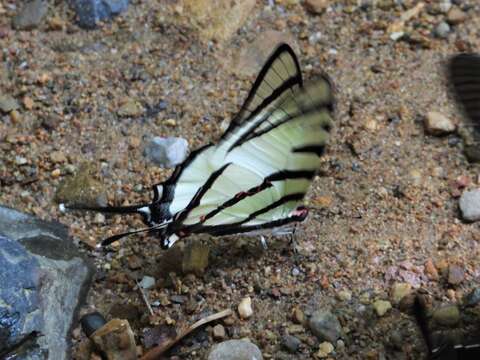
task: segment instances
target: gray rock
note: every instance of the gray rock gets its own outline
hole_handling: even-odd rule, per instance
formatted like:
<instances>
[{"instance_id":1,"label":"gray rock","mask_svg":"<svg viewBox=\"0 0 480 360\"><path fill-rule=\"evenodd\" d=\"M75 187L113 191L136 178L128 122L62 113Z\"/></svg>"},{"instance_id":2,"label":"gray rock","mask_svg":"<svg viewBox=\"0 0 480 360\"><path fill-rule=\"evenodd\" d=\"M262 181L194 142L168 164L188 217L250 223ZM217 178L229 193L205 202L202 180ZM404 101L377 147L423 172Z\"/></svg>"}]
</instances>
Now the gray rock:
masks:
<instances>
[{"instance_id":1,"label":"gray rock","mask_svg":"<svg viewBox=\"0 0 480 360\"><path fill-rule=\"evenodd\" d=\"M115 16L127 10L129 4L129 0L72 0L72 4L78 18L79 25L84 28L95 28L97 21L102 21L109 20Z\"/></svg>"},{"instance_id":2,"label":"gray rock","mask_svg":"<svg viewBox=\"0 0 480 360\"><path fill-rule=\"evenodd\" d=\"M248 341L244 340L231 340L222 342L214 346L208 355L207 359L210 360L263 360L262 354L259 348L254 344Z\"/></svg>"},{"instance_id":3,"label":"gray rock","mask_svg":"<svg viewBox=\"0 0 480 360\"><path fill-rule=\"evenodd\" d=\"M19 108L19 104L18 103L13 97L6 95L4 95L0 94L0 111L5 112L3 113L8 113Z\"/></svg>"},{"instance_id":4,"label":"gray rock","mask_svg":"<svg viewBox=\"0 0 480 360\"><path fill-rule=\"evenodd\" d=\"M171 137L167 138L155 137L145 146L144 154L147 159L157 165L168 168L173 167L183 162L187 156L188 150L188 143L184 138Z\"/></svg>"},{"instance_id":5,"label":"gray rock","mask_svg":"<svg viewBox=\"0 0 480 360\"><path fill-rule=\"evenodd\" d=\"M311 317L309 321L309 325L312 332L320 341L328 341L333 343L341 337L342 332L342 328L336 316L328 311L320 310L314 312Z\"/></svg>"},{"instance_id":6,"label":"gray rock","mask_svg":"<svg viewBox=\"0 0 480 360\"><path fill-rule=\"evenodd\" d=\"M48 0L34 0L30 2L27 2L16 16L12 19L12 25L15 29L20 30L31 30L39 26L43 20L48 10Z\"/></svg>"},{"instance_id":7,"label":"gray rock","mask_svg":"<svg viewBox=\"0 0 480 360\"><path fill-rule=\"evenodd\" d=\"M480 188L469 191L465 191L460 198L459 205L462 213L462 217L466 220L472 222L480 220Z\"/></svg>"},{"instance_id":8,"label":"gray rock","mask_svg":"<svg viewBox=\"0 0 480 360\"><path fill-rule=\"evenodd\" d=\"M447 326L455 326L459 322L460 318L460 313L458 307L455 305L448 305L436 309L433 313L432 317L435 322L440 325Z\"/></svg>"},{"instance_id":9,"label":"gray rock","mask_svg":"<svg viewBox=\"0 0 480 360\"><path fill-rule=\"evenodd\" d=\"M445 22L443 21L437 25L434 30L434 33L437 37L442 38L447 38L449 33L450 33L450 26Z\"/></svg>"},{"instance_id":10,"label":"gray rock","mask_svg":"<svg viewBox=\"0 0 480 360\"><path fill-rule=\"evenodd\" d=\"M155 284L155 278L154 278L150 276L144 276L140 282L139 285L144 289L148 289L152 288Z\"/></svg>"},{"instance_id":11,"label":"gray rock","mask_svg":"<svg viewBox=\"0 0 480 360\"><path fill-rule=\"evenodd\" d=\"M36 218L8 208L0 206L0 354L7 349L14 351L19 342L30 339L22 354L11 353L15 359L50 359L61 360L69 358L69 333L76 316L76 311L85 298L92 275L92 267L80 254L69 238L67 228L59 223L46 222Z\"/></svg>"},{"instance_id":12,"label":"gray rock","mask_svg":"<svg viewBox=\"0 0 480 360\"><path fill-rule=\"evenodd\" d=\"M294 336L290 335L285 335L282 339L282 344L289 352L293 353L297 352L301 342L299 339Z\"/></svg>"},{"instance_id":13,"label":"gray rock","mask_svg":"<svg viewBox=\"0 0 480 360\"><path fill-rule=\"evenodd\" d=\"M469 307L477 305L480 301L480 288L475 288L463 298L463 301L464 305Z\"/></svg>"}]
</instances>

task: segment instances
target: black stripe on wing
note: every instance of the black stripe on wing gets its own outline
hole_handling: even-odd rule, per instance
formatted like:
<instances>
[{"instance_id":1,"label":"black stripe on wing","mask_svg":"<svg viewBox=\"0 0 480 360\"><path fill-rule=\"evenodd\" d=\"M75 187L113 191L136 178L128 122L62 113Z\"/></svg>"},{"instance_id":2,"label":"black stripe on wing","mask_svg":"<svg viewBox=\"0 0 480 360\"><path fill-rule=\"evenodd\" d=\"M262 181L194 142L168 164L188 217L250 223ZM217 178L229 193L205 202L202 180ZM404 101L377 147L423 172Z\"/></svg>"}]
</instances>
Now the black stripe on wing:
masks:
<instances>
[{"instance_id":1,"label":"black stripe on wing","mask_svg":"<svg viewBox=\"0 0 480 360\"><path fill-rule=\"evenodd\" d=\"M228 208L233 206L243 200L247 198L255 195L261 191L268 188L273 186L272 182L285 180L292 179L306 179L310 180L314 177L315 173L314 171L304 170L283 170L276 173L272 174L265 178L263 182L259 185L251 188L244 192L239 193L230 199L226 201L217 208L204 216L201 220L201 222L190 226L190 230L196 226L204 226L200 223L202 223L216 215L222 211Z\"/></svg>"},{"instance_id":2,"label":"black stripe on wing","mask_svg":"<svg viewBox=\"0 0 480 360\"><path fill-rule=\"evenodd\" d=\"M471 54L463 53L455 56L451 58L448 67L448 75L449 81L453 89L456 99L463 107L470 120L474 122L474 125L480 126L480 54Z\"/></svg>"},{"instance_id":3,"label":"black stripe on wing","mask_svg":"<svg viewBox=\"0 0 480 360\"><path fill-rule=\"evenodd\" d=\"M253 113L257 113L264 108L266 104L275 99L279 95L273 95L273 93L278 94L280 87L282 93L286 87L291 87L295 85L302 87L303 83L299 62L291 47L284 43L279 45L266 62L256 79L245 101L237 115L233 119L221 139L225 139L232 132L240 126L246 120L251 119ZM273 73L281 79L281 83L276 86L271 85L267 77ZM259 90L264 86L268 86L271 90L268 96L260 95ZM287 64L282 60L282 56L288 56L293 63L293 68L287 68ZM283 66L287 76L283 76L277 71L276 66Z\"/></svg>"}]
</instances>

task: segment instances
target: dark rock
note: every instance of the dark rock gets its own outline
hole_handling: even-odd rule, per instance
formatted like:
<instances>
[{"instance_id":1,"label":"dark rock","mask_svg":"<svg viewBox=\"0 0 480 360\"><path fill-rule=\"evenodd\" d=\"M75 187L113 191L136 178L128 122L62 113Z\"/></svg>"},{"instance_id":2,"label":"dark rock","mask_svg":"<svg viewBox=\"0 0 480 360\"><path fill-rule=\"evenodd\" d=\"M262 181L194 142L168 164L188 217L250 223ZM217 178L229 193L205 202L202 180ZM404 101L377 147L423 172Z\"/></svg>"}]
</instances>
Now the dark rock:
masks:
<instances>
[{"instance_id":1,"label":"dark rock","mask_svg":"<svg viewBox=\"0 0 480 360\"><path fill-rule=\"evenodd\" d=\"M48 0L32 0L34 1L27 2L13 19L12 22L13 27L18 30L31 30L39 26L43 20L48 10Z\"/></svg>"},{"instance_id":2,"label":"dark rock","mask_svg":"<svg viewBox=\"0 0 480 360\"><path fill-rule=\"evenodd\" d=\"M340 337L342 333L342 329L339 321L335 315L330 312L321 310L314 312L311 317L309 321L310 328L313 334L321 341L328 341L334 343Z\"/></svg>"},{"instance_id":3,"label":"dark rock","mask_svg":"<svg viewBox=\"0 0 480 360\"><path fill-rule=\"evenodd\" d=\"M480 288L476 288L474 289L464 297L463 302L465 306L469 306L469 307L477 305L480 301Z\"/></svg>"},{"instance_id":4,"label":"dark rock","mask_svg":"<svg viewBox=\"0 0 480 360\"><path fill-rule=\"evenodd\" d=\"M102 21L109 20L115 16L127 10L129 4L129 0L72 0L72 4L78 17L78 22L81 27L89 29L94 28L98 21Z\"/></svg>"},{"instance_id":5,"label":"dark rock","mask_svg":"<svg viewBox=\"0 0 480 360\"><path fill-rule=\"evenodd\" d=\"M83 316L80 321L82 328L84 332L88 337L92 334L97 330L106 324L106 320L105 319L101 314L97 312L94 312Z\"/></svg>"},{"instance_id":6,"label":"dark rock","mask_svg":"<svg viewBox=\"0 0 480 360\"><path fill-rule=\"evenodd\" d=\"M282 344L289 352L293 353L297 352L301 342L299 339L294 336L290 335L285 335L282 339Z\"/></svg>"},{"instance_id":7,"label":"dark rock","mask_svg":"<svg viewBox=\"0 0 480 360\"><path fill-rule=\"evenodd\" d=\"M69 238L67 228L58 223L47 222L5 207L0 207L0 300L0 354L8 349L15 359L69 359L69 333L75 320L77 309L84 299L92 276L92 267L80 254ZM17 352L16 345L29 339L22 348L22 353Z\"/></svg>"}]
</instances>

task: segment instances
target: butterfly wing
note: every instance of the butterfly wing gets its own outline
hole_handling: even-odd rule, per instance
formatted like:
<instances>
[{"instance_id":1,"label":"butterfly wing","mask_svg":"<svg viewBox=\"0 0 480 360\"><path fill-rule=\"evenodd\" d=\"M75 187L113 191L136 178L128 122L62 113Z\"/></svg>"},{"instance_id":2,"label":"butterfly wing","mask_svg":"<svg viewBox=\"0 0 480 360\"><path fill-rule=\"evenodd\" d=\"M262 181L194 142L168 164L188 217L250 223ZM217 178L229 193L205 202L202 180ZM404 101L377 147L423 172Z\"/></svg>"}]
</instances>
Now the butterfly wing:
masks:
<instances>
[{"instance_id":1,"label":"butterfly wing","mask_svg":"<svg viewBox=\"0 0 480 360\"><path fill-rule=\"evenodd\" d=\"M185 236L193 232L205 232L217 235L246 232L283 225L289 222L302 220L306 215L305 210L298 211L301 202L320 163L320 156L326 143L332 122L333 100L331 83L323 76L303 87L297 61L290 47L283 45L274 54L262 71L239 114L216 146L210 148L203 159L213 171L174 219L173 223L168 227L166 235ZM176 190L187 181L187 169L183 180L179 178Z\"/></svg>"}]
</instances>

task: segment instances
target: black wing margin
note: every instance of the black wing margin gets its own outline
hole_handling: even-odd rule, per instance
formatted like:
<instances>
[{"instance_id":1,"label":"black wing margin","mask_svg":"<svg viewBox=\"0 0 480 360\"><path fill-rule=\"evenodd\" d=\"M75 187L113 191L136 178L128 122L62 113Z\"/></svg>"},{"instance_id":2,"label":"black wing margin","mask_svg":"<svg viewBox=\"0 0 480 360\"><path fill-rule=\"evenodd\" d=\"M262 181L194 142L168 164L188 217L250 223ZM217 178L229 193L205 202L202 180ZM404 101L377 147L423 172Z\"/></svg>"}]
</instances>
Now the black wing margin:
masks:
<instances>
[{"instance_id":1,"label":"black wing margin","mask_svg":"<svg viewBox=\"0 0 480 360\"><path fill-rule=\"evenodd\" d=\"M221 141L225 139L243 123L249 119L276 99L281 93L295 85L302 87L303 83L299 62L292 48L287 43L281 43L270 56L264 65L256 79L245 101L237 115L231 121L229 126L221 138Z\"/></svg>"}]
</instances>

